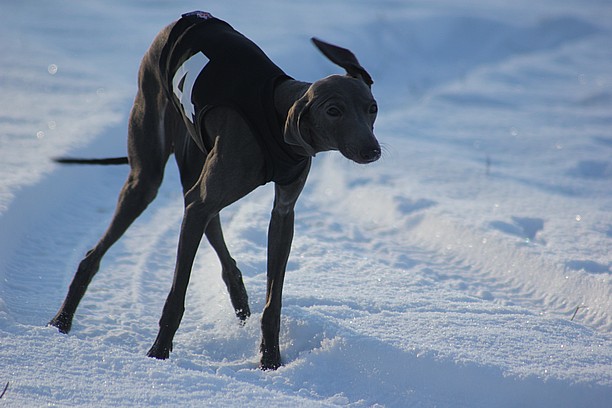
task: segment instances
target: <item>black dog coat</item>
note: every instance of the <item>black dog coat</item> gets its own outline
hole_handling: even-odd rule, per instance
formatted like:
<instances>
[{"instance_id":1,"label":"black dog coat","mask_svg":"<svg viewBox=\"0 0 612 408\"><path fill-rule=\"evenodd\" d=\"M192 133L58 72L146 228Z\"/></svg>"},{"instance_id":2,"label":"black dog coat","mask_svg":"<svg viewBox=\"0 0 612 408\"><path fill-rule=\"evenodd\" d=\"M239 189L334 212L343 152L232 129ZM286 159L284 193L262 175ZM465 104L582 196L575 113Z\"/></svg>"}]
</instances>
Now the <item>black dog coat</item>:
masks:
<instances>
[{"instance_id":1,"label":"black dog coat","mask_svg":"<svg viewBox=\"0 0 612 408\"><path fill-rule=\"evenodd\" d=\"M239 112L247 122L256 136L265 157L266 167L266 182L273 181L279 184L290 184L308 164L310 158L296 154L284 140L283 135L284 125L278 117L274 105L274 89L278 84L291 78L272 62L258 46L224 22L205 12L191 12L183 15L172 28L166 45L162 51L160 59L160 69L165 78L166 93L181 114L195 144L205 153L211 151L213 142L206 133L203 124L205 114L210 109L217 106L229 107Z\"/></svg>"}]
</instances>

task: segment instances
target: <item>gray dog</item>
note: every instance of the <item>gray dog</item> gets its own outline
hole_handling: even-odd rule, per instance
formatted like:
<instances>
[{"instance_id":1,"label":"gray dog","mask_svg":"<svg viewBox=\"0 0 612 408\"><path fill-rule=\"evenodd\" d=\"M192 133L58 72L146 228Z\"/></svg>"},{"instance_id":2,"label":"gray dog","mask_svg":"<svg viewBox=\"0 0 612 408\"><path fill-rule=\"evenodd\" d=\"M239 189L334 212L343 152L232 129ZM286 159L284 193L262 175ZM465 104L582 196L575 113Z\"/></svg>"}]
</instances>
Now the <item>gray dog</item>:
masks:
<instances>
[{"instance_id":1,"label":"gray dog","mask_svg":"<svg viewBox=\"0 0 612 408\"><path fill-rule=\"evenodd\" d=\"M244 322L250 315L247 293L241 275L225 244L219 218L220 210L268 182L275 182L275 197L268 234L267 287L266 302L262 318L261 369L277 369L281 364L279 337L282 287L294 230L294 206L305 184L313 156L318 152L337 150L354 162L365 164L378 160L382 151L372 131L378 108L371 92L372 79L349 50L312 39L320 51L332 61L346 70L346 76L335 75L310 83L292 80L253 43L224 22L202 11L186 14L160 32L143 58L139 73L139 87L129 120L128 141L128 158L117 161L131 164L130 174L120 194L115 214L106 232L80 263L63 304L50 323L64 333L69 333L75 312L104 255L155 197L162 180L165 164L173 152L180 170L185 205L173 282L159 322L159 333L147 355L161 359L167 359L184 311L185 296L196 251L204 233L220 259L223 279L227 287L236 315Z\"/></svg>"}]
</instances>

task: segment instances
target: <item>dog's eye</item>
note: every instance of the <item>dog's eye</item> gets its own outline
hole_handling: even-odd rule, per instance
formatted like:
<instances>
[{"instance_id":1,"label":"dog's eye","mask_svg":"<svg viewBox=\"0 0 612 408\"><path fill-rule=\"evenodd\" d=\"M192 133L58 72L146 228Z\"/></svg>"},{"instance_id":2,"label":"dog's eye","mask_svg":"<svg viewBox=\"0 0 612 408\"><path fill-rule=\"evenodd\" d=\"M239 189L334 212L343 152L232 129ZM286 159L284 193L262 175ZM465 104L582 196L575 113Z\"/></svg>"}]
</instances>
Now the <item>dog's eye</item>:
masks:
<instances>
[{"instance_id":1,"label":"dog's eye","mask_svg":"<svg viewBox=\"0 0 612 408\"><path fill-rule=\"evenodd\" d=\"M378 112L378 108L377 103L376 105L375 103L371 105L369 109L369 113L372 114L376 114Z\"/></svg>"},{"instance_id":2,"label":"dog's eye","mask_svg":"<svg viewBox=\"0 0 612 408\"><path fill-rule=\"evenodd\" d=\"M334 117L338 117L342 114L341 110L336 107L331 107L326 110L327 115Z\"/></svg>"}]
</instances>

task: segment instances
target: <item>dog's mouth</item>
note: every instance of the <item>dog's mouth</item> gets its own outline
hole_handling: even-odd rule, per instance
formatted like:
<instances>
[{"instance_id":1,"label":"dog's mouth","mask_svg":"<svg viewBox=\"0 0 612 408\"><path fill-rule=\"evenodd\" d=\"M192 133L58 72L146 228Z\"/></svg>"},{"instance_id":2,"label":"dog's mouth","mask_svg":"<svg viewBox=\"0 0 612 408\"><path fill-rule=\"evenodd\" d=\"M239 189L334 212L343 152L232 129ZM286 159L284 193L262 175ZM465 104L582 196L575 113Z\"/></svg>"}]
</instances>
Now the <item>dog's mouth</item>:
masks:
<instances>
[{"instance_id":1,"label":"dog's mouth","mask_svg":"<svg viewBox=\"0 0 612 408\"><path fill-rule=\"evenodd\" d=\"M380 146L376 145L376 146L361 148L360 149L353 146L346 146L345 149L341 149L341 153L347 158L359 164L368 164L377 161L381 156L381 150Z\"/></svg>"}]
</instances>

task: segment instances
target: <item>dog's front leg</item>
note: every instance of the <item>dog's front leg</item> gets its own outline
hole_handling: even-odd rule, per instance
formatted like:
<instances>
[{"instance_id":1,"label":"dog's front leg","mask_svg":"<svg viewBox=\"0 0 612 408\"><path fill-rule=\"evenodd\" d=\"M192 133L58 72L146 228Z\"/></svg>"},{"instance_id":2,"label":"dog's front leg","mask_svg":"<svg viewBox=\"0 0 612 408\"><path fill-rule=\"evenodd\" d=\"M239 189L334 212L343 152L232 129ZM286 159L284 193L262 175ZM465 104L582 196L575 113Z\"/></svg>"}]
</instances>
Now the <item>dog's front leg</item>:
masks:
<instances>
[{"instance_id":1,"label":"dog's front leg","mask_svg":"<svg viewBox=\"0 0 612 408\"><path fill-rule=\"evenodd\" d=\"M280 318L281 314L283 282L294 231L294 206L303 188L309 168L304 171L297 181L287 186L275 185L275 199L268 234L267 290L266 303L262 318L262 335L261 350L262 354L260 366L262 370L274 370L280 367L281 363L279 344Z\"/></svg>"},{"instance_id":2,"label":"dog's front leg","mask_svg":"<svg viewBox=\"0 0 612 408\"><path fill-rule=\"evenodd\" d=\"M166 360L172 350L172 344L174 336L180 324L185 308L185 298L193 264L197 250L207 226L223 207L229 203L222 198L233 200L237 197L223 193L222 186L227 185L229 181L220 175L226 174L219 158L219 147L217 144L210 153L197 183L185 195L185 209L179 239L174 277L171 289L164 306L159 323L159 331L156 339L147 356Z\"/></svg>"},{"instance_id":3,"label":"dog's front leg","mask_svg":"<svg viewBox=\"0 0 612 408\"><path fill-rule=\"evenodd\" d=\"M263 163L256 139L251 136L248 125L237 112L231 110L217 109L207 114L207 133L211 135L217 134L214 146L207 156L199 180L185 195L185 210L179 240L176 265L172 287L165 304L159 324L159 333L148 355L160 359L168 358L172 347L172 342L183 315L186 292L195 256L205 230L211 222L219 222L214 221L222 209L246 195L263 183L264 176L261 171Z\"/></svg>"},{"instance_id":4,"label":"dog's front leg","mask_svg":"<svg viewBox=\"0 0 612 408\"><path fill-rule=\"evenodd\" d=\"M200 201L186 206L182 223L173 282L171 290L165 303L159 323L159 331L156 339L147 356L161 359L167 359L172 348L172 342L183 315L186 292L195 256L206 226L212 217Z\"/></svg>"}]
</instances>

